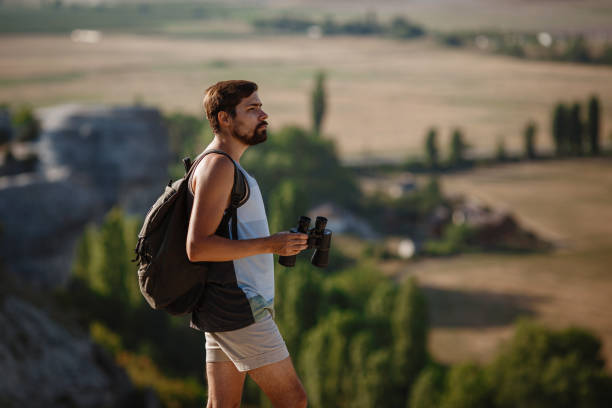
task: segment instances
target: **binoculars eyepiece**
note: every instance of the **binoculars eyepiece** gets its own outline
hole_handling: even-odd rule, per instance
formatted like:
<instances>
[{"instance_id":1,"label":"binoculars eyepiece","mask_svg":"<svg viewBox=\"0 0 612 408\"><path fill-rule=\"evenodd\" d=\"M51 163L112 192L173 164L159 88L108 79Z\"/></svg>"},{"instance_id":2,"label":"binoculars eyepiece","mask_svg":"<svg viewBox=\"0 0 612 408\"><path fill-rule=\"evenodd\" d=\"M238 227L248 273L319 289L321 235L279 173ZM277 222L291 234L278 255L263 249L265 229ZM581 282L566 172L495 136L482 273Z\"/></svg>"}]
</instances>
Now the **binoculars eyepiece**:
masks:
<instances>
[{"instance_id":1,"label":"binoculars eyepiece","mask_svg":"<svg viewBox=\"0 0 612 408\"><path fill-rule=\"evenodd\" d=\"M324 217L319 216L316 218L314 228L310 229L311 218L304 216L300 216L297 227L291 229L290 233L303 233L308 235L308 249L316 249L311 259L311 263L315 266L320 267L326 267L328 264L332 232L325 228L328 220ZM291 256L279 256L279 264L288 267L293 267L296 262L296 255Z\"/></svg>"}]
</instances>

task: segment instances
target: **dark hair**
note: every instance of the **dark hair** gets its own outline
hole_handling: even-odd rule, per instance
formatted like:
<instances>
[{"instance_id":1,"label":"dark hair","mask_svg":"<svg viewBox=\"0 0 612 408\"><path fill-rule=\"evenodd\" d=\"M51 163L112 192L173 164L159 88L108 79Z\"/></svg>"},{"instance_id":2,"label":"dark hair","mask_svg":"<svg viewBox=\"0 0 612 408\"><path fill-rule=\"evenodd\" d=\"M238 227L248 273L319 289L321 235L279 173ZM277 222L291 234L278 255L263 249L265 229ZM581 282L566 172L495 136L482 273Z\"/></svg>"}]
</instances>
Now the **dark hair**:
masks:
<instances>
[{"instance_id":1,"label":"dark hair","mask_svg":"<svg viewBox=\"0 0 612 408\"><path fill-rule=\"evenodd\" d=\"M229 113L233 118L236 113L235 109L242 99L249 96L259 88L254 82L243 80L228 80L219 82L207 88L203 101L203 106L212 129L217 133L220 129L218 119L218 113L222 111Z\"/></svg>"}]
</instances>

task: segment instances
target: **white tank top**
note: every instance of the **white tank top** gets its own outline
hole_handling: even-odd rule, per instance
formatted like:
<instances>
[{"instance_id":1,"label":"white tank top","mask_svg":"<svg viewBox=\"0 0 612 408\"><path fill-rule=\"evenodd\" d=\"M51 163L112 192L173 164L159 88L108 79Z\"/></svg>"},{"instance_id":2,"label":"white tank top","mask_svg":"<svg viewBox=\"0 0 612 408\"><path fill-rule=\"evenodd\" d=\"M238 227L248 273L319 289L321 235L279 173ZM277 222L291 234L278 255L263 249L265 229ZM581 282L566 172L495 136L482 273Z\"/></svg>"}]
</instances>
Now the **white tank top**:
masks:
<instances>
[{"instance_id":1,"label":"white tank top","mask_svg":"<svg viewBox=\"0 0 612 408\"><path fill-rule=\"evenodd\" d=\"M233 261L238 287L243 291L249 301L255 322L267 317L267 311L274 315L274 261L272 253L265 253L238 259ZM240 164L236 163L245 176L249 186L250 194L247 202L237 209L238 222L237 227L239 240L266 237L270 235L263 199L257 181L244 170Z\"/></svg>"}]
</instances>

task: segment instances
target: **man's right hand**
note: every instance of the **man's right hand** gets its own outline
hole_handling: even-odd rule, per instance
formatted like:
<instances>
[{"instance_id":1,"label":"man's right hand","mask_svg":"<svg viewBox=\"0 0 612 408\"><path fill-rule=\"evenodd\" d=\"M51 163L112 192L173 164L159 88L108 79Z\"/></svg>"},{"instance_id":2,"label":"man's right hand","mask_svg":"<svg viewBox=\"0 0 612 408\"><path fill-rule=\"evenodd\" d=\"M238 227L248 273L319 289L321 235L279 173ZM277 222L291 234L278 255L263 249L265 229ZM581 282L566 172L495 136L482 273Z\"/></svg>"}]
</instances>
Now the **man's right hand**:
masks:
<instances>
[{"instance_id":1,"label":"man's right hand","mask_svg":"<svg viewBox=\"0 0 612 408\"><path fill-rule=\"evenodd\" d=\"M300 252L308 247L307 243L308 235L301 233L293 233L286 231L271 235L267 238L272 252L281 256L290 256L299 254Z\"/></svg>"}]
</instances>

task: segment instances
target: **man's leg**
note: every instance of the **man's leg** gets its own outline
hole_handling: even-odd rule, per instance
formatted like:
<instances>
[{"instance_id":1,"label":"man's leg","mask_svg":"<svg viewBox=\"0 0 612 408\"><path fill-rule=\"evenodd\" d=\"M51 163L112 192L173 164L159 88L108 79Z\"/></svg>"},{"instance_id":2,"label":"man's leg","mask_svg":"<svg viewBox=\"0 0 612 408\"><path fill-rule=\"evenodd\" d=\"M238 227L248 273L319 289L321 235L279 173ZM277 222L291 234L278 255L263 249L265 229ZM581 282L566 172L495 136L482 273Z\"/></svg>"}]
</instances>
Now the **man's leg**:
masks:
<instances>
[{"instance_id":1,"label":"man's leg","mask_svg":"<svg viewBox=\"0 0 612 408\"><path fill-rule=\"evenodd\" d=\"M280 361L252 370L248 372L251 377L270 399L275 408L301 408L307 406L307 396L294 368L290 356Z\"/></svg>"},{"instance_id":2,"label":"man's leg","mask_svg":"<svg viewBox=\"0 0 612 408\"><path fill-rule=\"evenodd\" d=\"M207 408L236 408L240 406L244 382L246 376L246 372L239 372L231 361L224 361L220 362L210 362L206 363L206 368L208 387L208 399Z\"/></svg>"}]
</instances>

